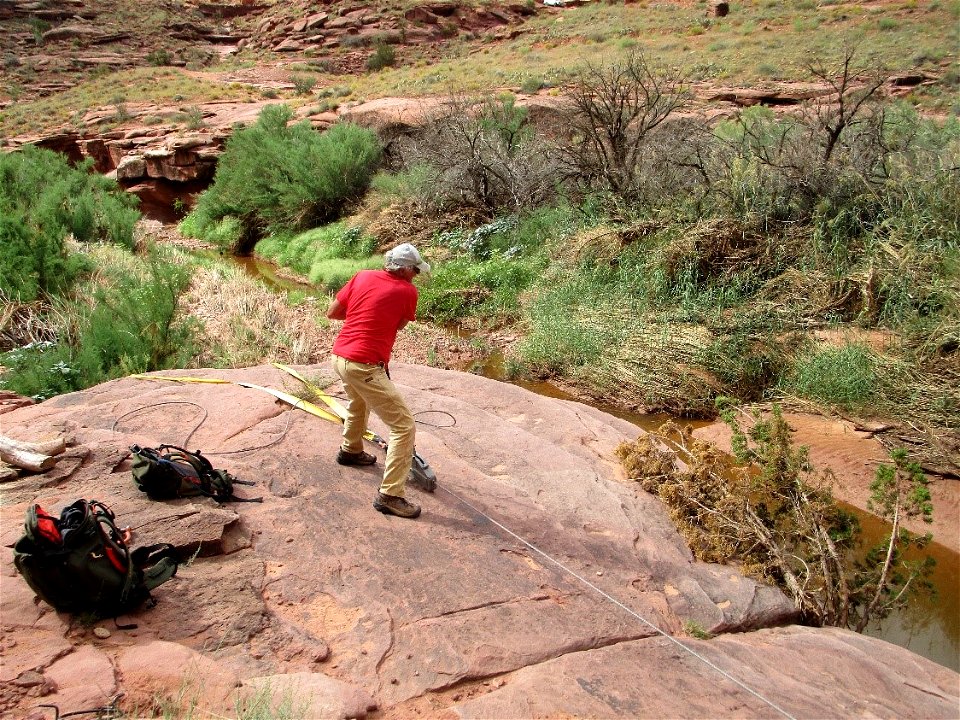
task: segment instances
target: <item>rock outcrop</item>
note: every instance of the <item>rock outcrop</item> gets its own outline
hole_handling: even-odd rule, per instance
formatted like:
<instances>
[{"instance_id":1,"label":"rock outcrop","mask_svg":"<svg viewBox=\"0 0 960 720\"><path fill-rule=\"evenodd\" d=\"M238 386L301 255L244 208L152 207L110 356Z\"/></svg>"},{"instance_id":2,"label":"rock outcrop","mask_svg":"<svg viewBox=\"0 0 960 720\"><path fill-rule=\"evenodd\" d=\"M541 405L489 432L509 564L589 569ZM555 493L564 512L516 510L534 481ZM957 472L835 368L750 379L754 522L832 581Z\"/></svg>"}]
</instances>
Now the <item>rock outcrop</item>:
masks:
<instances>
[{"instance_id":1,"label":"rock outcrop","mask_svg":"<svg viewBox=\"0 0 960 720\"><path fill-rule=\"evenodd\" d=\"M237 698L291 701L307 717L361 717L377 708L389 717L455 715L461 717L771 717L776 710L718 672L717 667L796 717L852 716L954 717L958 704L958 674L884 642L843 631L787 626L795 612L780 592L747 579L733 568L695 562L658 500L624 481L612 450L638 432L634 426L586 406L537 396L522 389L466 374L397 363L392 374L420 421L416 446L440 477L435 495L407 491L425 510L416 522L379 515L371 506L381 468L345 468L334 463L338 426L276 402L269 394L231 384L188 384L128 378L5 413L3 428L13 438L68 431L86 453L53 481L38 474L2 488L0 539L8 549L17 539L25 510L34 501L56 511L79 496L106 501L134 532L133 545L172 542L187 561L175 578L154 592L159 604L124 617L138 628L121 630L107 620L94 629L43 605L15 573L9 549L2 562L0 710L3 718L23 718L39 703L56 704L63 713L96 706L122 691L126 708L185 700L202 715L233 715ZM202 449L219 466L256 483L265 503L219 505L208 499L150 502L131 481L127 447L171 443ZM215 377L295 390L289 377L270 367L168 374ZM683 635L687 622L716 633L742 632L702 642ZM330 379L324 366L301 368L309 377Z\"/></svg>"}]
</instances>

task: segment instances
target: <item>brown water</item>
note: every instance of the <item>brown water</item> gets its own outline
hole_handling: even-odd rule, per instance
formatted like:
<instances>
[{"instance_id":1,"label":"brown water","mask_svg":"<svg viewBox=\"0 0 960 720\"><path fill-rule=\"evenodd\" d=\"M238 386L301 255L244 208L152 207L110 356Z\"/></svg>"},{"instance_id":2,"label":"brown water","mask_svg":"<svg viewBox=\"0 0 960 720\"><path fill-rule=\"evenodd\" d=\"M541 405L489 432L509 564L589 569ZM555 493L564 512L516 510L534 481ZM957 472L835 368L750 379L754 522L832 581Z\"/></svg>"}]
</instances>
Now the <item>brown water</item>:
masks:
<instances>
[{"instance_id":1,"label":"brown water","mask_svg":"<svg viewBox=\"0 0 960 720\"><path fill-rule=\"evenodd\" d=\"M883 621L882 625L868 627L865 634L886 640L960 672L960 555L937 543L932 543L926 551L937 561L930 579L934 589L933 594L917 596L908 607L899 610ZM273 290L286 292L297 291L312 295L324 294L311 285L282 276L274 264L254 256L233 258L251 276L257 278ZM502 355L493 352L480 370L480 375L520 386L538 394L559 399L583 401L549 383L507 379ZM643 430L655 431L667 420L676 420L671 415L634 413L614 406L589 403L601 410L632 423ZM889 532L890 525L873 515L853 506L844 506L860 519L864 544L871 545L877 543ZM457 331L461 336L467 333Z\"/></svg>"}]
</instances>

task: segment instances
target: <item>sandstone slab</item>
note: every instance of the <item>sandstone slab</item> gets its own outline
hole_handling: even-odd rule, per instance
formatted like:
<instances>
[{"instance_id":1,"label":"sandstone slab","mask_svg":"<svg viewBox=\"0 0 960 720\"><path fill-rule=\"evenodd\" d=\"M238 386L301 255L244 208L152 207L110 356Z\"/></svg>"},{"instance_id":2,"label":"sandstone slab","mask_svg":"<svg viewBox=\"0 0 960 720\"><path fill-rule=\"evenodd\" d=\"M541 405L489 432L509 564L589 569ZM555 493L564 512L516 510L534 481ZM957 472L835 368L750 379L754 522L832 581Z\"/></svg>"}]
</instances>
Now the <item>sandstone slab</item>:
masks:
<instances>
[{"instance_id":1,"label":"sandstone slab","mask_svg":"<svg viewBox=\"0 0 960 720\"><path fill-rule=\"evenodd\" d=\"M744 632L696 646L721 666L744 666L744 680L770 688L801 715L811 712L804 681L815 682L822 716L857 711L939 718L945 702L957 703L957 675L881 641L801 628L757 632L756 628L789 623L796 614L782 594L727 567L695 562L658 500L625 482L612 450L641 431L590 406L547 398L473 375L394 363L392 376L419 419L417 448L439 474L436 493L408 492L425 510L416 522L380 515L371 506L382 464L354 469L335 464L340 427L282 404L266 393L233 385L125 378L6 413L3 428L11 434L69 430L89 453L79 466L50 486L38 475L4 495L0 508L0 539L8 546L16 540L26 507L37 501L54 512L80 496L106 501L133 532L133 545L174 541L184 559L177 576L153 592L159 604L134 610L122 619L138 626L97 639L71 629L71 619L40 604L14 571L9 550L0 565L5 677L51 693L57 678L72 678L70 655L96 649L95 661L133 703L159 691L175 701L188 664L207 682L192 695L206 713L232 717L237 699L269 677L290 687L304 681L324 714L358 714L375 704L391 717L426 706L434 716L455 710L464 716L627 715L657 707L620 688L625 673L660 684L675 716L695 716L709 706L711 716L767 716L768 711L739 690L703 680L703 668L660 638L659 631L681 638L688 621L718 633ZM159 503L148 499L131 482L128 446L187 445L256 487L240 489L265 501L221 506L204 498ZM296 381L271 366L227 370L168 371L164 376L202 376L297 391ZM866 706L850 699L864 682L852 669L868 660L891 666ZM31 699L19 689L0 704L0 718L22 717ZM324 386L330 383L331 371L321 365L298 368ZM546 667L559 679L554 692L540 674ZM799 668L785 667L788 657L808 658ZM912 683L925 691L901 703ZM532 689L509 699L511 687Z\"/></svg>"}]
</instances>

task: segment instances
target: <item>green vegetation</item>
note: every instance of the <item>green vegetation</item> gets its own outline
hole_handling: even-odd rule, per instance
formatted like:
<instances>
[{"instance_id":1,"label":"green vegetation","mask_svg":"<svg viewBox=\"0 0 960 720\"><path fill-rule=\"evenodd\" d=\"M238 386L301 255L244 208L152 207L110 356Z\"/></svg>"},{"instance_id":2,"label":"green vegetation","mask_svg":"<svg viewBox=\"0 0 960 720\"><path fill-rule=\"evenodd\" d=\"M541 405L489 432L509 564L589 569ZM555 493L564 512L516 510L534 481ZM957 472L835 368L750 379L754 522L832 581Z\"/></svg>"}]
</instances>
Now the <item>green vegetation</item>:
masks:
<instances>
[{"instance_id":1,"label":"green vegetation","mask_svg":"<svg viewBox=\"0 0 960 720\"><path fill-rule=\"evenodd\" d=\"M375 238L365 234L357 227L348 227L343 221L295 235L277 234L264 239L256 247L257 253L306 276L311 283L327 290L336 291L346 283L354 273L361 269L382 267L382 258L373 256L376 244Z\"/></svg>"},{"instance_id":2,"label":"green vegetation","mask_svg":"<svg viewBox=\"0 0 960 720\"><path fill-rule=\"evenodd\" d=\"M934 562L929 559L914 562L904 559L908 548L922 549L931 539L910 534L901 527L904 518L918 516L930 523L932 509L926 480L918 465L908 462L902 449L892 453L893 464L879 466L872 488L871 509L892 526L889 534L876 547L864 548L859 541L860 529L855 517L841 509L831 497L828 474L818 474L810 465L805 448L792 446L789 428L776 404L768 417L753 416L748 430L728 405L722 415L732 428L734 453L744 466L730 468L714 447L693 438L691 429L667 423L656 436L642 435L635 443L624 443L616 450L628 475L665 502L675 523L698 558L708 562L737 562L746 572L778 585L795 603L807 624L844 626L861 632L873 621L881 620L926 587L924 580ZM686 465L678 465L674 453L664 449L665 444L678 450Z\"/></svg>"},{"instance_id":3,"label":"green vegetation","mask_svg":"<svg viewBox=\"0 0 960 720\"><path fill-rule=\"evenodd\" d=\"M390 45L382 43L378 43L375 47L373 54L368 59L366 64L368 70L375 72L394 65L396 61L396 54L394 48Z\"/></svg>"},{"instance_id":4,"label":"green vegetation","mask_svg":"<svg viewBox=\"0 0 960 720\"><path fill-rule=\"evenodd\" d=\"M82 117L87 111L111 104L119 88L123 88L124 102L180 102L194 104L207 101L235 99L254 99L253 91L233 85L216 84L199 79L175 68L165 67L149 67L122 71L93 73L88 79L66 90L27 102L14 103L0 111L0 137L10 137L65 125L73 118Z\"/></svg>"},{"instance_id":5,"label":"green vegetation","mask_svg":"<svg viewBox=\"0 0 960 720\"><path fill-rule=\"evenodd\" d=\"M90 172L92 161L71 168L61 155L28 145L17 152L0 155L0 296L5 300L5 322L20 319L4 331L0 364L4 369L0 385L23 395L42 398L79 389L125 374L181 365L192 357L190 326L177 320L177 300L189 277L184 268L154 259L135 262L130 252L134 244L133 228L140 214L135 209L136 198L121 191L114 182ZM97 267L96 276L87 272Z\"/></svg>"},{"instance_id":6,"label":"green vegetation","mask_svg":"<svg viewBox=\"0 0 960 720\"><path fill-rule=\"evenodd\" d=\"M24 345L0 355L0 364L6 368L1 381L4 388L39 399L77 390L132 373L184 366L194 354L191 323L178 317L178 298L188 283L189 273L183 268L156 257L140 260L119 248L111 252L103 248L99 253L99 275L81 284L75 293L60 298L54 305L58 332L54 339Z\"/></svg>"},{"instance_id":7,"label":"green vegetation","mask_svg":"<svg viewBox=\"0 0 960 720\"><path fill-rule=\"evenodd\" d=\"M550 87L564 86L579 65L607 61L624 51L639 49L668 67L692 68L710 58L697 72L719 82L749 82L773 77L785 81L807 80L806 61L810 56L837 57L854 37L869 49L871 65L897 72L921 69L942 73L935 48L956 48L958 10L955 2L929 4L922 11L892 8L882 18L868 18L862 5L846 0L828 3L741 3L725 18L704 18L705 5L668 3L594 4L564 8L561 21L551 13L539 13L524 24L525 33L514 40L479 45L464 39L452 40L440 62L404 65L368 75L357 83L356 93L366 97L447 93L452 88L477 95L498 88L519 89L532 74L540 78ZM925 89L918 99L933 109L949 112L956 95L931 96ZM930 53L907 54L903 48L930 48Z\"/></svg>"},{"instance_id":8,"label":"green vegetation","mask_svg":"<svg viewBox=\"0 0 960 720\"><path fill-rule=\"evenodd\" d=\"M378 265L371 249L413 239L435 263L433 276L420 279L422 318L439 324L464 323L494 327L516 323L523 333L508 359L514 369L536 377L558 376L601 401L692 415L712 415L718 395L746 400L793 399L859 415L882 414L949 430L960 424L960 398L954 362L960 323L960 181L954 169L960 156L960 122L924 120L911 106L883 101L878 92L882 78L859 67L850 48L835 67L808 60L808 72L834 87L835 94L810 103L799 113L780 116L760 106L713 126L679 115L689 94L683 78L653 66L633 49L621 60L582 69L568 92L573 106L568 141L542 135L509 94L476 99L460 96L418 133L392 144L393 172L377 174L361 211L348 221L297 235L283 231L261 241L257 251L333 290L358 268ZM347 230L367 239L361 249L340 242ZM836 333L841 342L823 346L810 332ZM238 228L227 220L211 229L233 239ZM871 331L890 337L880 348L866 342Z\"/></svg>"},{"instance_id":9,"label":"green vegetation","mask_svg":"<svg viewBox=\"0 0 960 720\"><path fill-rule=\"evenodd\" d=\"M120 191L115 182L90 172L92 161L87 161L72 169L57 153L27 145L19 152L0 154L0 293L12 300L29 303L46 293L55 294L67 290L78 273L87 266L82 257L69 255L65 243L68 234L80 242L113 242L129 248L133 246L133 227L140 214L135 210L136 198Z\"/></svg>"},{"instance_id":10,"label":"green vegetation","mask_svg":"<svg viewBox=\"0 0 960 720\"><path fill-rule=\"evenodd\" d=\"M195 208L180 226L185 234L230 244L237 252L249 252L258 240L269 233L294 232L310 228L336 218L345 206L362 197L380 161L381 149L373 132L350 124L339 124L324 133L317 133L307 121L290 126L292 112L286 105L273 105L264 109L254 126L236 132L230 139L218 165L213 185L200 198Z\"/></svg>"}]
</instances>

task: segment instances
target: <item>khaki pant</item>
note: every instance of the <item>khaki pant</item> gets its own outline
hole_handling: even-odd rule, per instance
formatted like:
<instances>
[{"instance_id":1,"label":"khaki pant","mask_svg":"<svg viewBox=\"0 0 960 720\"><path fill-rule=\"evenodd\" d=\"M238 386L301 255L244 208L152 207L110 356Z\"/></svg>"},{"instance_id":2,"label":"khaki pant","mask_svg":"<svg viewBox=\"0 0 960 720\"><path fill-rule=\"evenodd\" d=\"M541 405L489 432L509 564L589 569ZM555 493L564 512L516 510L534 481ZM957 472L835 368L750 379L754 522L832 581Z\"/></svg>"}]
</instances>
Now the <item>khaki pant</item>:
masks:
<instances>
[{"instance_id":1,"label":"khaki pant","mask_svg":"<svg viewBox=\"0 0 960 720\"><path fill-rule=\"evenodd\" d=\"M363 436L368 424L369 414L371 410L390 428L385 466L380 492L384 494L399 497L404 497L405 484L410 471L415 444L415 424L412 414L382 366L355 362L333 354L331 358L333 369L343 382L348 399L346 406L348 413L344 426L341 450L354 454L363 450Z\"/></svg>"}]
</instances>

